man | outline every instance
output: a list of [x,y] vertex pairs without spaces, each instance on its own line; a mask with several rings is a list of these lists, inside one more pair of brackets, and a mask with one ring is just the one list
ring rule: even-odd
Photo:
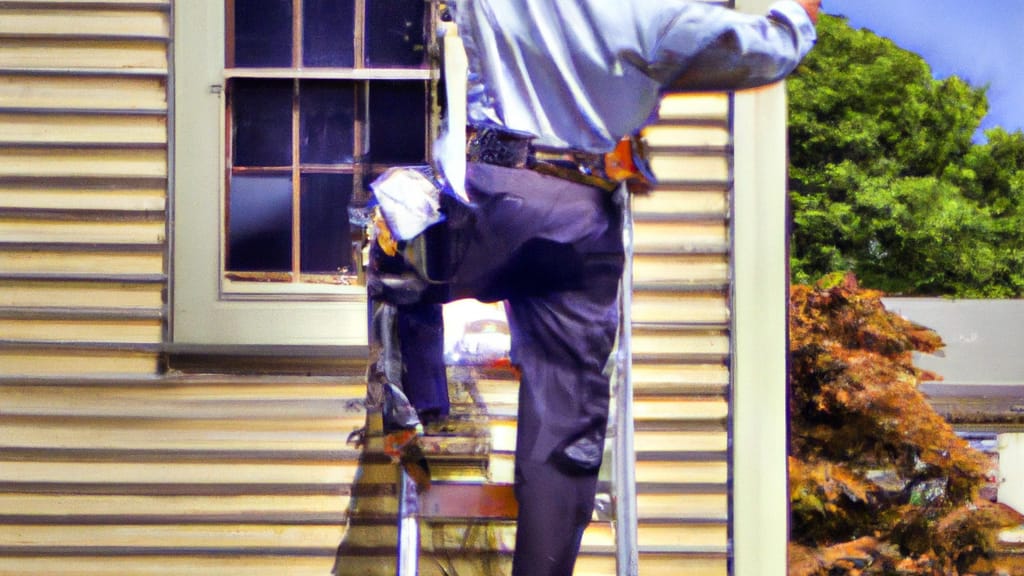
[[[745,15],[721,7],[682,0],[459,0],[453,11],[469,62],[468,93],[469,140],[466,172],[439,153],[438,168],[450,187],[468,194],[468,206],[442,197],[448,220],[420,235],[418,242],[446,248],[441,282],[424,282],[425,269],[379,253],[369,289],[373,297],[413,309],[463,297],[507,301],[512,339],[512,360],[521,373],[515,479],[519,512],[513,576],[572,575],[581,537],[592,515],[608,417],[609,383],[605,368],[615,340],[618,321],[617,288],[624,264],[620,211],[611,192],[618,185],[606,172],[605,155],[652,120],[662,94],[672,91],[733,90],[773,83],[790,73],[813,46],[819,0],[781,0],[764,16]],[[406,392],[421,413],[445,413],[448,405],[436,392],[436,377],[425,387],[406,382]],[[402,352],[415,354],[418,329],[402,340]]]

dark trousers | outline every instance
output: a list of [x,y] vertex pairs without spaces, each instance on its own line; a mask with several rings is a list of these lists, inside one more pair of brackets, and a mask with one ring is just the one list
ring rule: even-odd
[[[512,341],[511,360],[521,371],[515,476],[519,511],[513,576],[569,576],[573,570],[583,531],[592,515],[608,417],[610,377],[606,370],[618,328],[618,289],[624,261],[621,231],[621,211],[608,192],[534,172],[481,164],[470,164],[467,176],[471,218],[462,221],[452,280],[444,292],[428,292],[426,304],[469,297],[487,301],[507,300]],[[414,405],[417,397],[437,399],[437,391],[406,391]]]

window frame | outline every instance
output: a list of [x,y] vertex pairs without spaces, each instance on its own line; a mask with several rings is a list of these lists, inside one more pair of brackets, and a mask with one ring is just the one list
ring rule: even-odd
[[[292,355],[328,353],[333,356],[349,348],[363,348],[367,345],[368,321],[366,292],[363,286],[234,282],[224,278],[224,227],[226,114],[225,91],[227,77],[253,74],[255,70],[225,71],[226,2],[203,0],[177,0],[172,4],[173,26],[168,94],[169,122],[168,241],[168,350],[213,351],[287,348]],[[332,70],[305,69],[296,73],[297,77],[354,80],[392,79],[426,81],[431,94],[428,128],[430,139],[437,132],[436,91],[439,70],[429,67],[415,70],[391,69]]]
[[[220,158],[222,162],[221,221],[220,292],[223,299],[280,298],[330,296],[345,298],[364,298],[365,284],[362,254],[354,254],[353,271],[348,275],[302,272],[301,267],[301,178],[303,174],[335,173],[352,174],[352,198],[354,202],[365,201],[366,179],[371,179],[396,163],[376,163],[365,157],[369,145],[371,84],[383,82],[424,82],[424,114],[426,119],[424,139],[425,163],[430,161],[430,146],[438,132],[437,97],[438,70],[431,53],[432,31],[438,23],[437,12],[429,5],[425,12],[424,35],[426,53],[420,66],[371,67],[366,65],[367,0],[354,0],[353,66],[349,67],[324,66],[308,67],[303,65],[303,31],[302,12],[304,0],[292,0],[292,67],[234,67],[234,8],[237,0],[224,0],[223,67],[221,90],[224,95],[221,118],[222,132]],[[226,263],[229,246],[229,206],[232,176],[243,172],[232,165],[231,99],[226,90],[233,81],[246,79],[289,80],[293,82],[292,138],[292,161],[291,270],[286,272],[250,272],[229,270]],[[301,125],[298,106],[301,83],[310,81],[337,81],[355,83],[355,114],[353,130],[353,159],[348,168],[304,167],[296,146]]]

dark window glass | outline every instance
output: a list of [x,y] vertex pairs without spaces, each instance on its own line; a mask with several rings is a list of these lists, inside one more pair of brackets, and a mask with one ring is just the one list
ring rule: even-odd
[[336,67],[352,67],[354,63],[354,0],[305,0],[303,7],[303,58],[305,66]]
[[233,126],[233,166],[286,166],[292,163],[292,104],[293,82],[288,80],[235,79],[231,85],[231,94]]
[[232,176],[229,203],[227,269],[233,271],[291,271],[292,231],[292,186],[290,176],[237,176]]
[[234,67],[288,67],[292,65],[293,22],[292,0],[234,0]]
[[421,163],[426,161],[426,84],[422,82],[372,82],[370,86],[369,157],[373,163]]
[[337,273],[346,267],[351,273],[352,263],[352,240],[349,222],[348,209],[353,187],[352,176],[347,174],[305,174],[301,176],[302,188],[301,211],[301,271],[305,273]]
[[421,66],[425,61],[425,10],[428,3],[424,1],[408,0],[369,0],[366,5],[366,31],[365,64],[372,67],[405,66]]
[[300,84],[300,152],[301,162],[305,164],[326,164],[351,163],[353,159],[355,108],[355,85],[349,82],[305,81]]

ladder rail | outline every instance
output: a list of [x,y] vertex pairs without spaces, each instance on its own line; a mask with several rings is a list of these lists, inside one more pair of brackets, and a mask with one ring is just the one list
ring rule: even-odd
[[617,379],[614,395],[616,409],[613,460],[613,489],[615,496],[616,556],[617,576],[638,576],[638,521],[635,470],[632,364],[631,316],[633,279],[632,274],[633,252],[633,229],[632,200],[626,185],[621,184],[618,193],[622,214],[624,265],[620,285],[620,316],[617,358]]

